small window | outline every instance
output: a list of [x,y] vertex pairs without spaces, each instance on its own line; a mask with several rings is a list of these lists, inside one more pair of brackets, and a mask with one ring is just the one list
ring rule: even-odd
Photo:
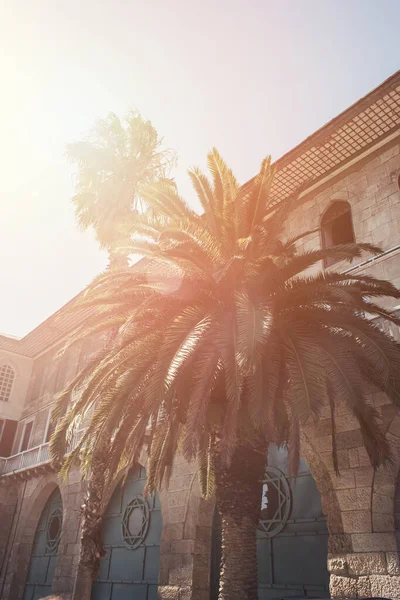
[[[351,212],[351,208],[348,202],[342,201],[338,201],[331,205],[324,215],[321,221],[322,243],[324,249],[338,245],[354,243],[355,241]],[[325,268],[337,262],[336,259],[325,259]]]
[[0,368],[0,401],[6,402],[9,400],[15,375],[14,371],[8,364],[3,364]]
[[33,421],[28,421],[30,422],[25,423],[22,439],[19,452],[22,452],[28,449],[30,441],[33,425]]

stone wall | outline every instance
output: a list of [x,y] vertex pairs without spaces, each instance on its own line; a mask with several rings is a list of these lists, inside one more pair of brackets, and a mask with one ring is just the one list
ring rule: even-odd
[[[13,493],[9,493],[5,484],[0,489],[0,509],[2,514],[10,514],[10,519],[0,529],[0,558],[4,556],[4,567],[0,577],[1,599],[6,600],[22,600],[35,533],[43,508],[58,485],[61,493],[63,509],[63,525],[53,582],[53,592],[71,598],[79,558],[80,538],[80,511],[87,484],[81,481],[80,472],[73,470],[67,483],[61,483],[53,472],[17,483]],[[211,532],[214,504],[203,500],[199,488],[196,465],[179,458],[175,467],[168,490],[160,490],[160,496],[163,524],[160,552],[159,593],[160,600],[208,600],[211,545]],[[104,509],[123,474],[105,492]],[[143,451],[141,463],[145,465],[147,457]]]
[[14,371],[15,376],[12,387],[10,396],[8,402],[0,402],[0,419],[9,419],[16,420],[20,419],[24,406],[27,390],[31,377],[33,359],[4,350],[0,350],[0,366],[5,364],[10,366]]
[[[57,357],[58,347],[35,360],[27,393],[27,399],[22,414],[22,419],[18,425],[13,445],[13,453],[17,453],[20,446],[25,421],[34,418],[34,423],[30,440],[29,449],[44,443],[49,414],[54,401],[55,395],[61,391],[70,383],[84,363],[89,344],[85,348],[81,342],[73,345],[61,359]],[[93,340],[89,343],[93,346]]]
[[[310,425],[305,428],[328,471],[333,491],[329,495],[329,503],[323,502],[324,510],[327,516],[330,533],[328,568],[331,573],[330,585],[332,597],[353,597],[380,596],[394,599],[400,597],[399,542],[399,533],[396,529],[394,510],[396,483],[400,462],[400,419],[398,415],[393,415],[393,407],[385,403],[382,397],[377,396],[370,399],[382,417],[382,423],[392,444],[393,463],[381,468],[375,472],[370,465],[369,459],[362,441],[360,430],[344,406],[338,409],[337,443],[339,451],[340,476],[335,475],[331,455],[331,444],[330,423],[322,421],[317,427]],[[336,545],[332,536],[335,532],[328,516],[333,512],[332,503],[333,494],[336,498],[340,512],[340,521],[342,536],[336,535],[341,543]],[[314,472],[314,464],[311,460],[310,465],[324,501],[324,494],[320,482]]]
[[[371,243],[379,246],[385,251],[400,243],[400,192],[398,182],[398,178],[400,171],[400,144],[398,143],[369,160],[358,163],[351,169],[316,193],[305,197],[292,212],[287,222],[286,235],[289,237],[319,228],[324,214],[333,202],[343,200],[348,202],[351,207],[355,238],[357,242]],[[298,249],[306,251],[317,249],[322,246],[321,235],[318,231],[299,241]],[[391,274],[394,283],[400,282],[400,268],[396,267]],[[348,264],[335,264],[335,269],[348,268]],[[317,265],[314,270],[320,270],[323,265]]]
[[[11,541],[8,545],[8,551],[5,556],[0,582],[2,600],[18,600],[22,599],[29,566],[32,547],[37,527],[44,507],[47,501],[58,485],[57,477],[54,473],[49,472],[44,475],[20,482],[17,486],[18,502],[10,506],[9,537]],[[63,509],[63,522],[62,531],[53,581],[53,589],[55,593],[71,594],[74,584],[76,567],[79,556],[79,532],[80,520],[79,509],[82,503],[85,484],[81,482],[79,472],[73,471],[67,484],[59,486],[61,494]],[[2,496],[7,488],[3,485],[0,491],[2,516],[4,508],[4,500]]]
[[[331,456],[332,438],[329,418],[322,419],[317,428],[311,424],[303,429],[327,468],[334,493],[325,494],[326,479],[318,476],[313,457],[306,457],[321,494],[330,532],[328,567],[331,573],[331,593],[333,597],[352,597],[381,596],[389,598],[400,598],[400,581],[399,558],[400,543],[399,521],[395,522],[395,492],[400,463],[400,414],[382,394],[371,394],[370,401],[381,417],[381,422],[392,445],[394,462],[374,473],[362,440],[361,432],[353,415],[340,402],[337,409],[337,441],[340,477],[335,474]],[[378,245],[386,251],[400,244],[400,193],[398,179],[400,172],[400,144],[396,144],[368,160],[358,164],[311,197],[307,197],[293,212],[288,222],[287,238],[320,227],[322,216],[334,201],[345,200],[350,204],[356,241]],[[400,288],[400,270],[399,249],[366,265],[355,269],[355,273],[364,273],[390,280]],[[319,231],[303,239],[299,244],[299,250],[314,250],[323,246]],[[343,263],[334,265],[335,270],[352,266]],[[323,266],[319,264],[311,270],[317,273]],[[339,505],[340,519],[332,505]],[[400,484],[398,484],[397,505],[400,501]]]
[[[400,415],[381,394],[372,394],[369,401],[376,408],[393,450],[394,463],[374,472],[371,468],[358,424],[345,405],[339,402],[337,408],[337,441],[340,477],[335,474],[331,456],[332,435],[328,407],[322,411],[322,419],[317,425],[310,423],[302,430],[301,449],[319,488],[330,534],[328,567],[331,573],[331,592],[333,597],[360,597],[374,595],[400,600],[399,533],[399,515],[396,526],[395,514],[400,515],[400,482],[396,501],[395,493],[400,463]],[[211,537],[214,504],[203,500],[200,495],[195,465],[178,458],[169,488],[160,492],[163,523],[159,580],[161,599],[209,600]],[[358,164],[311,197],[307,197],[294,211],[288,223],[288,236],[319,227],[321,217],[334,200],[346,200],[351,205],[356,241],[377,243],[387,250],[400,243],[400,193],[397,180],[400,169],[400,145],[397,144],[366,161]],[[0,554],[5,560],[0,582],[3,586],[2,599],[19,600],[22,596],[35,531],[43,507],[58,483],[54,472],[17,483],[14,492],[6,493],[0,488],[1,510],[11,518],[0,529]],[[54,360],[54,351],[35,361],[34,372],[23,417],[36,416],[31,446],[39,444],[44,436],[48,413],[55,393],[69,382],[90,353],[98,349],[101,340],[90,340],[83,349],[74,346],[59,366]],[[64,515],[63,528],[53,585],[54,592],[68,594],[72,591],[79,553],[79,508],[82,503],[85,485],[80,481],[79,473],[73,472],[68,483],[60,485]],[[356,270],[388,278],[400,286],[399,250]],[[301,250],[319,249],[321,242],[318,232],[301,242]],[[145,467],[147,457],[143,454],[141,462]],[[17,452],[19,440],[17,435],[14,447]],[[105,499],[105,505],[112,492],[110,488]],[[7,543],[11,553],[5,553]]]

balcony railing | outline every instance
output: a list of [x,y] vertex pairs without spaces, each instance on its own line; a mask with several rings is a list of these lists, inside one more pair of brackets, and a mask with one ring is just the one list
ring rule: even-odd
[[[48,463],[50,462],[49,443],[46,443],[41,445],[24,451],[6,458],[0,458],[0,476],[21,471]],[[84,430],[80,430],[74,434],[68,449],[69,452],[75,447],[82,437]]]

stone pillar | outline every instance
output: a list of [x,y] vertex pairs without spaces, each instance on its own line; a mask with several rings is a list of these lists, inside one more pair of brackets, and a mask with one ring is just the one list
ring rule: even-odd
[[160,600],[209,600],[209,587],[211,544],[211,534],[214,503],[201,498],[197,476],[197,466],[195,462],[191,463],[186,462],[182,457],[177,457],[173,475],[168,490],[160,492],[160,497],[163,519],[163,527],[160,553],[159,596]]
[[337,497],[343,529],[342,544],[337,544],[331,530],[329,549],[328,568],[331,574],[330,587],[332,597],[343,598],[367,597],[372,596],[390,598],[394,600],[400,599],[399,534],[395,527],[394,510],[394,492],[400,452],[400,417],[393,417],[393,407],[384,405],[381,397],[377,395],[371,399],[382,416],[382,425],[393,448],[394,463],[381,468],[374,472],[364,446],[361,433],[353,416],[345,412],[339,415],[337,440],[340,474],[339,478],[334,472],[329,445],[331,441],[330,434],[313,440],[322,451],[322,457],[330,473],[331,481]]
[[84,496],[86,489],[86,482],[81,481],[80,470],[76,469],[71,472],[67,483],[60,488],[63,502],[63,524],[52,588],[53,593],[66,595],[67,598],[71,596],[74,586],[79,559],[80,543],[80,508],[83,503]]
[[32,547],[38,523],[44,506],[49,496],[56,487],[55,474],[47,473],[46,475],[23,481],[19,485],[19,501],[16,515],[14,520],[12,536],[9,542],[9,553],[3,585],[2,600],[19,600],[23,597],[26,578],[30,561]]

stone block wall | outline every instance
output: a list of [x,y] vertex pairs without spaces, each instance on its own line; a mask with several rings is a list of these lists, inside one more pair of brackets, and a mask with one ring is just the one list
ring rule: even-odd
[[[400,415],[382,394],[373,394],[369,399],[380,415],[382,425],[393,448],[394,463],[373,473],[357,422],[344,406],[337,406],[337,441],[340,477],[334,473],[331,454],[332,439],[329,418],[320,422],[316,430],[312,425],[304,430],[327,467],[340,511],[341,549],[333,541],[333,530],[331,525],[329,569],[331,573],[331,592],[333,597],[352,597],[381,596],[389,598],[400,598],[399,553],[400,549],[399,522],[395,517],[400,501],[400,483],[397,483],[398,495],[396,499],[395,493],[400,463]],[[355,241],[376,244],[386,251],[400,244],[400,194],[399,185],[400,163],[400,145],[398,143],[371,158],[359,163],[314,195],[308,197],[295,208],[288,222],[287,237],[320,227],[322,216],[335,200],[345,200],[351,205]],[[400,249],[393,252],[355,270],[356,273],[364,273],[391,281],[400,288]],[[299,242],[299,250],[309,251],[322,247],[321,234],[316,232]],[[329,520],[331,498],[325,498],[324,508]],[[347,268],[352,265],[339,263],[334,266],[334,270]],[[311,272],[318,272],[323,265],[317,264]],[[316,476],[317,483],[324,500],[323,490]],[[314,468],[312,459],[309,465],[314,475]],[[395,305],[396,301],[388,303],[388,307]]]
[[[51,495],[58,486],[61,493],[63,509],[63,517],[62,532],[58,551],[53,583],[53,592],[68,595],[72,594],[79,554],[79,538],[80,516],[79,509],[82,503],[86,483],[81,482],[79,472],[73,471],[67,484],[59,485],[55,473],[49,472],[41,476],[24,481],[20,481],[16,486],[16,493],[18,497],[17,505],[13,504],[14,516],[10,521],[9,542],[4,557],[3,568],[0,578],[0,597],[4,600],[18,600],[22,599],[29,566],[32,547],[36,531],[43,509]],[[6,485],[1,485],[0,492],[1,510],[3,515],[4,505],[4,497]],[[0,539],[0,557],[2,545],[3,535]]]
[[[9,521],[9,530],[5,531],[5,524],[0,529],[0,558],[4,556],[3,569],[0,573],[0,597],[4,600],[22,600],[36,529],[47,501],[58,485],[61,494],[63,510],[62,533],[58,550],[52,589],[54,593],[70,598],[73,590],[80,549],[80,510],[86,489],[86,482],[82,482],[79,471],[73,469],[67,483],[60,482],[53,471],[15,484],[14,492],[9,494],[7,483],[0,487],[0,512],[13,514]],[[196,465],[179,458],[174,469],[169,488],[160,491],[163,526],[160,548],[159,600],[179,599],[184,600],[208,600],[211,547],[211,537],[214,503],[201,498]],[[105,494],[104,503],[105,508],[120,480],[116,480]],[[141,464],[146,464],[146,455],[144,451],[141,458]]]
[[[357,422],[340,400],[337,407],[337,441],[340,477],[335,474],[331,456],[332,436],[328,407],[322,411],[322,418],[317,426],[311,423],[304,427],[302,434],[302,453],[310,468],[320,491],[330,533],[328,567],[331,573],[331,593],[333,597],[362,597],[374,595],[400,600],[399,533],[400,509],[400,485],[398,475],[400,463],[400,415],[381,394],[371,394],[370,401],[380,416],[382,425],[392,446],[394,462],[375,472],[371,467]],[[159,580],[160,599],[209,600],[211,539],[214,504],[201,498],[197,478],[197,466],[178,458],[168,490],[160,490],[163,523]],[[321,217],[334,200],[346,200],[351,205],[356,241],[380,244],[386,250],[400,243],[400,195],[397,178],[400,171],[400,144],[396,144],[368,160],[358,164],[314,195],[306,198],[294,211],[288,223],[287,237],[319,227]],[[22,596],[34,536],[41,512],[49,496],[58,484],[55,474],[50,472],[16,484],[14,492],[7,493],[0,487],[1,514],[11,515],[0,527],[0,559],[4,558],[0,582],[3,600],[19,600]],[[53,364],[54,352],[35,361],[34,374],[24,412],[25,418],[35,413],[35,423],[30,447],[42,443],[51,401],[55,393],[70,381],[89,354],[97,349],[100,340],[88,342],[84,348],[73,347],[61,365]],[[54,593],[70,594],[73,588],[79,553],[79,508],[82,504],[85,484],[81,482],[79,473],[73,472],[67,484],[60,484],[64,521],[53,585]],[[357,270],[389,279],[400,286],[399,250]],[[321,242],[318,232],[301,241],[300,248],[306,250],[320,248]],[[147,457],[143,454],[140,462],[145,466]],[[16,453],[19,443],[18,435],[14,447]],[[112,493],[110,488],[105,503]]]
[[197,474],[197,463],[187,463],[183,458],[179,458],[174,469],[174,473],[168,489],[160,493],[160,497],[163,517],[163,528],[161,546],[161,557],[159,581],[160,599],[165,600],[180,598],[184,600],[209,600],[209,590],[212,522],[214,510],[214,503],[201,498]]
[[[373,471],[358,426],[343,403],[338,402],[337,441],[340,475],[335,474],[331,454],[332,435],[329,419],[323,419],[316,425],[311,423],[303,429],[302,451],[311,469],[322,497],[324,511],[327,517],[330,534],[328,569],[331,573],[330,586],[332,597],[353,597],[380,596],[395,599],[400,598],[400,572],[399,567],[400,535],[395,519],[395,502],[400,502],[395,490],[400,488],[398,473],[400,465],[400,415],[382,394],[370,395],[370,400],[381,417],[381,423],[392,446],[393,462]],[[315,456],[310,455],[310,446],[317,452],[327,471],[322,478]],[[325,479],[328,473],[329,484]]]
[[[319,191],[306,197],[295,206],[287,221],[286,238],[320,228],[322,216],[334,201],[342,200],[347,201],[351,207],[355,238],[357,242],[371,243],[380,246],[384,251],[400,243],[400,192],[398,182],[398,177],[400,173],[400,144],[398,143],[374,157],[357,164]],[[320,232],[315,232],[300,241],[297,249],[307,251],[317,249],[322,245]],[[400,269],[395,268],[393,275],[393,282],[400,281]],[[349,267],[348,263],[342,265],[337,263],[334,268]],[[319,270],[322,265],[317,265],[314,270]]]
[[13,445],[13,453],[17,453],[20,446],[25,421],[33,417],[34,421],[29,448],[33,448],[44,442],[49,413],[56,394],[63,390],[72,380],[83,365],[82,354],[82,342],[73,345],[61,359],[56,359],[57,349],[40,357],[34,361],[33,371],[27,393],[27,399],[22,414],[23,421],[19,421]]

